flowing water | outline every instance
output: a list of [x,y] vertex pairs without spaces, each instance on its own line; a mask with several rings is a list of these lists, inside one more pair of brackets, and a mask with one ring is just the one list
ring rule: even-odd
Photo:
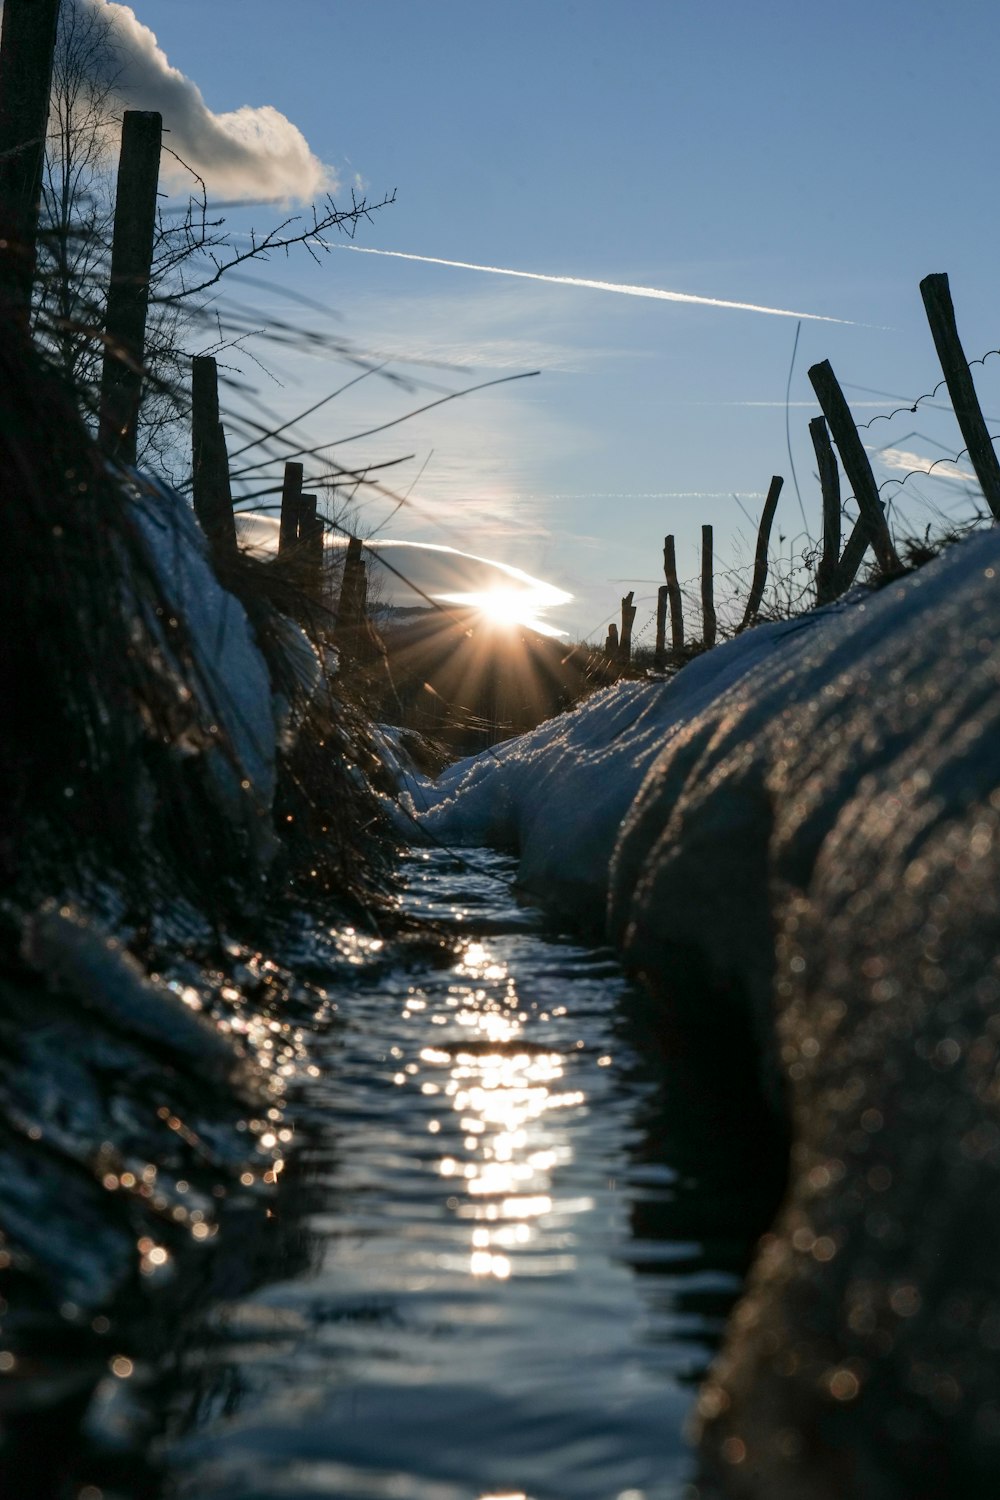
[[659,1056],[646,1002],[630,990],[612,954],[554,933],[512,897],[513,862],[482,850],[458,857],[434,850],[408,858],[408,906],[452,931],[458,947],[446,959],[357,966],[357,983],[333,990],[337,1016],[313,1047],[312,1070],[298,1113],[303,1140],[276,1213],[300,1217],[299,1253],[251,1296],[219,1308],[182,1374],[189,1414],[168,1447],[173,1486],[183,1500],[371,1500],[472,1500],[503,1495],[539,1500],[680,1500],[694,1467],[683,1433],[695,1389],[739,1285],[751,1214],[731,1142],[713,1136],[672,1065]]

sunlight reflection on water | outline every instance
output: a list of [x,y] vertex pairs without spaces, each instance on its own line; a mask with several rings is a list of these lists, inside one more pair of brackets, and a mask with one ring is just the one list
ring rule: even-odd
[[[444,1046],[430,1044],[419,1050],[419,1065],[393,1075],[398,1087],[418,1086],[425,1095],[443,1094],[457,1120],[447,1134],[462,1144],[437,1158],[437,1172],[456,1189],[452,1212],[473,1224],[467,1266],[471,1276],[504,1279],[517,1274],[557,1274],[574,1268],[574,1256],[566,1253],[541,1257],[527,1254],[538,1239],[538,1221],[560,1207],[551,1194],[553,1170],[572,1161],[572,1149],[564,1122],[551,1119],[553,1112],[586,1104],[584,1091],[558,1088],[565,1077],[565,1059],[562,1052],[523,1045],[525,1023],[515,981],[507,964],[482,940],[465,943],[453,973],[467,982],[449,985],[445,1004],[455,1014],[423,1016],[432,1024],[448,1020],[465,1035]],[[425,1011],[425,1001],[410,993],[402,1005],[401,1020],[408,1021]],[[437,1117],[426,1122],[429,1135],[440,1135],[443,1122]],[[453,1270],[456,1257],[443,1254],[441,1263]]]
[[689,1406],[691,1370],[703,1362],[734,1283],[658,1216],[674,1197],[674,1171],[662,1159],[662,1128],[647,1107],[659,1094],[615,1025],[625,981],[609,955],[544,935],[537,917],[520,911],[495,877],[511,873],[510,861],[475,850],[457,871],[446,856],[415,854],[409,872],[411,906],[465,934],[457,958],[447,965],[401,963],[338,995],[337,1021],[313,1052],[309,1099],[314,1207],[307,1222],[316,1247],[311,1272],[269,1285],[233,1312],[232,1335],[198,1373],[221,1393],[202,1400],[202,1418],[179,1448],[180,1500],[314,1500],[332,1494],[352,1500],[402,1495],[415,1500],[677,1500],[691,1467],[680,1429]]

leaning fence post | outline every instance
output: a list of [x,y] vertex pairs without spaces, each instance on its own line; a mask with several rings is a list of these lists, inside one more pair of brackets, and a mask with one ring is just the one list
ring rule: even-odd
[[760,607],[767,578],[769,537],[778,500],[783,484],[782,476],[773,476],[765,502],[758,530],[753,579],[744,616],[738,630],[743,631],[753,622]]
[[631,591],[621,599],[621,631],[619,641],[619,658],[625,666],[631,661],[632,630],[636,614],[636,608],[633,602],[635,591]]
[[0,41],[0,286],[26,327],[36,265],[37,232],[53,58],[60,0],[5,0]]
[[816,456],[822,496],[823,518],[823,547],[816,574],[817,602],[823,604],[837,597],[841,533],[839,473],[825,417],[821,416],[809,421],[809,430]]
[[195,512],[216,556],[233,557],[236,551],[236,539],[225,437],[219,415],[217,363],[212,356],[195,356],[192,361],[192,495]]
[[713,527],[703,523],[702,535],[701,586],[703,629],[703,642],[705,650],[713,648],[716,641],[717,623],[714,602],[713,548]]
[[665,640],[666,620],[668,604],[668,590],[665,584],[659,586],[657,596],[656,627],[656,634],[654,658],[654,666],[658,669],[662,669],[665,664]]
[[158,112],[125,110],[117,182],[112,252],[105,322],[105,347],[101,383],[99,441],[106,455],[133,466],[136,460],[138,416],[141,396],[146,322],[154,235],[163,118]]
[[684,627],[682,598],[677,574],[674,535],[669,535],[664,538],[663,556],[665,577],[671,620],[672,648],[675,653],[682,652],[684,645]]
[[859,516],[846,543],[836,571],[833,597],[838,597],[849,589],[854,581],[870,542],[870,535],[864,518]]
[[880,568],[887,573],[899,572],[901,566],[886,523],[873,473],[851,413],[829,361],[824,361],[808,369],[808,374],[838,449],[848,480],[851,485]]
[[947,273],[932,273],[919,283],[927,317],[956,417],[983,494],[995,519],[1000,519],[1000,465],[981,410],[970,370],[958,333]]

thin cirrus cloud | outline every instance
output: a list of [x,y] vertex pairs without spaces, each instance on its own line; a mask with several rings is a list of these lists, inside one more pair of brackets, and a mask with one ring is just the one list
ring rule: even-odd
[[[246,106],[216,114],[209,109],[198,86],[170,63],[152,31],[139,20],[130,6],[111,0],[73,0],[81,10],[93,12],[111,24],[115,92],[125,107],[159,111],[164,119],[165,145],[203,178],[211,197],[240,201],[307,202],[337,186],[334,172],[316,157],[299,129],[272,105]],[[182,188],[190,183],[190,176],[165,151],[162,172],[170,185]]]

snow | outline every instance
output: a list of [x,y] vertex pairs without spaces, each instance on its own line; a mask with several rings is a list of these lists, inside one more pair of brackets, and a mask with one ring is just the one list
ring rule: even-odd
[[608,875],[619,831],[650,767],[678,735],[729,690],[776,659],[786,664],[806,635],[821,629],[846,606],[832,606],[802,620],[765,625],[697,658],[673,679],[623,682],[596,693],[580,707],[548,721],[530,733],[452,765],[435,782],[412,773],[404,778],[401,803],[406,824],[416,823],[427,838],[447,845],[492,844],[520,854],[519,880],[524,887],[571,914],[603,923],[608,894]]
[[998,667],[993,625],[1000,603],[1000,540],[991,531],[950,549],[935,562],[875,592],[857,590],[847,599],[789,622],[765,625],[698,657],[670,681],[621,682],[533,732],[452,766],[435,782],[409,774],[402,806],[428,838],[444,844],[493,844],[518,853],[520,883],[549,903],[589,920],[603,922],[640,971],[663,974],[679,947],[694,947],[708,957],[712,977],[721,987],[736,981],[748,996],[763,1052],[772,1053],[773,921],[778,888],[807,889],[819,852],[839,821],[901,797],[913,809],[915,841],[923,824],[961,813],[996,775],[993,756],[968,764],[981,706],[993,702]]
[[[243,820],[242,792],[249,789],[261,815],[269,811],[275,787],[275,748],[278,732],[267,667],[241,603],[219,585],[208,561],[207,545],[192,511],[170,488],[153,479],[144,478],[136,494],[135,514],[162,587],[178,622],[175,633],[160,623],[160,636],[180,675],[201,699],[199,719],[210,732],[213,725],[221,748],[213,754],[213,775],[218,790],[238,820]],[[196,672],[185,672],[178,657],[189,647]],[[231,750],[235,765],[223,751],[223,746]]]
[[624,822],[609,878],[610,932],[637,967],[661,973],[679,945],[692,945],[708,957],[716,985],[739,984],[746,994],[774,1096],[779,1092],[774,1046],[774,934],[791,893],[811,890],[817,860],[834,849],[842,828],[854,822],[867,830],[859,850],[841,867],[840,884],[872,888],[885,871],[884,838],[897,820],[905,830],[896,879],[904,881],[929,830],[942,819],[966,820],[977,801],[992,794],[1000,762],[982,723],[998,709],[995,622],[1000,604],[1000,541],[993,532],[952,549],[934,563],[820,620],[705,708],[658,758]]
[[211,1082],[222,1083],[235,1079],[239,1057],[229,1039],[167,985],[147,977],[141,965],[115,938],[99,931],[92,921],[75,908],[48,902],[24,923],[21,954],[55,992],[73,997],[80,1005],[97,1013],[113,1030],[147,1043]]
[[897,1497],[937,1493],[944,1473],[965,1493],[993,1493],[1000,1456],[1000,1429],[982,1424],[996,1393],[996,1347],[981,1330],[1000,1327],[996,1245],[1000,1232],[1000,1096],[997,1086],[1000,979],[1000,532],[991,530],[954,547],[917,572],[792,623],[756,631],[692,663],[671,683],[622,684],[536,732],[453,768],[435,784],[409,777],[410,810],[431,837],[461,843],[488,837],[520,852],[523,882],[605,916],[610,934],[651,988],[667,1041],[701,1039],[701,1086],[711,1090],[726,1033],[757,1038],[742,1065],[790,1134],[789,1183],[699,1403],[708,1493],[733,1495],[731,1443],[744,1454],[749,1496],[830,1494],[829,1454],[850,1453],[851,1478],[835,1491]]

